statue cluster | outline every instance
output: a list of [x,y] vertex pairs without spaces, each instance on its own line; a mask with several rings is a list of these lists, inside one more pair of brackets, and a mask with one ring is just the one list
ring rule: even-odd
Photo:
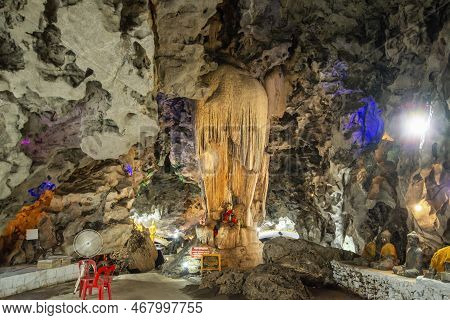
[[[420,240],[419,236],[415,231],[411,232],[407,235],[407,246],[405,264],[399,265],[399,260],[395,246],[391,242],[391,234],[387,229],[380,234],[381,248],[377,256],[377,247],[375,241],[369,242],[365,247],[361,258],[354,260],[354,263],[371,267],[380,270],[391,270],[398,275],[412,278],[416,278],[424,273],[423,266],[423,253],[420,247]],[[430,267],[424,276],[448,282],[450,282],[450,245],[437,251],[434,254],[430,264]]]

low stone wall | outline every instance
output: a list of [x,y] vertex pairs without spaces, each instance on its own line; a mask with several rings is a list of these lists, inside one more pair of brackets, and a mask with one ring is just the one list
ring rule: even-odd
[[446,283],[439,281],[422,277],[414,279],[398,276],[389,271],[382,271],[350,265],[340,262],[332,261],[333,276],[338,285],[364,298],[369,299],[387,300],[387,299],[424,300],[446,300],[450,299],[450,283]]
[[31,268],[30,272],[9,275],[2,277],[0,276],[0,298],[1,298],[28,291],[35,289],[49,286],[77,279],[79,274],[77,263],[66,266],[43,270],[36,270],[35,268]]

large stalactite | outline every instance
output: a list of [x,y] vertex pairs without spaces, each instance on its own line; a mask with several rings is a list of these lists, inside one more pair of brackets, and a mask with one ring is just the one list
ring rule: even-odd
[[[259,264],[262,260],[262,246],[258,239],[256,230],[257,224],[264,218],[269,156],[265,152],[268,134],[268,100],[264,87],[256,80],[231,66],[221,66],[218,70],[210,74],[205,80],[209,86],[209,91],[206,97],[198,102],[196,112],[196,146],[201,165],[201,175],[207,207],[207,216],[205,229],[211,231],[216,227],[218,231],[213,244],[223,254],[225,265],[245,268]],[[233,205],[238,221],[236,225],[221,223],[221,215],[229,204]]]

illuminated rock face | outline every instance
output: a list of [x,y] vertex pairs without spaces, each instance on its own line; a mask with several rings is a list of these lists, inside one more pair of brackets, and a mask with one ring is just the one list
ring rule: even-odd
[[[15,264],[22,263],[26,255],[25,251],[21,248],[25,241],[24,240],[27,229],[31,229],[38,228],[42,219],[47,216],[46,212],[48,209],[53,197],[53,191],[46,190],[36,202],[31,205],[25,206],[18,212],[14,219],[9,222],[0,236],[0,263],[5,264]],[[40,239],[44,243],[44,239],[41,234]],[[43,243],[41,247],[46,247]],[[41,232],[43,230],[39,228]]]
[[[123,174],[120,161],[111,161],[127,154],[134,144],[156,136],[158,130],[154,92],[154,37],[150,20],[149,1],[120,1],[116,3],[100,1],[71,1],[49,0],[21,1],[7,0],[0,2],[0,108],[0,171],[0,235],[27,200],[31,200],[26,190],[36,187],[49,175],[58,188],[57,198],[68,195],[59,190],[64,183],[69,184],[70,194],[64,201],[74,211],[56,224],[61,237],[58,241],[70,249],[73,233],[87,227],[88,221],[73,221],[81,208],[78,203],[92,197],[93,207],[98,206],[104,214],[90,216],[87,220],[95,220],[105,226],[112,226],[118,221],[124,221],[127,228],[131,226],[128,217],[129,207],[121,206],[110,208],[103,206],[101,200],[111,187],[109,180],[122,184],[130,178],[120,176],[117,180],[114,173],[106,172],[105,180],[99,180],[95,173],[80,168],[88,169],[117,167],[118,173]],[[93,190],[95,196],[77,188],[80,184],[66,183],[73,172],[89,181],[96,180],[96,184],[103,184],[104,190]],[[122,193],[111,203],[134,199],[134,194],[130,193],[125,197]],[[98,164],[89,168],[86,163]],[[20,259],[9,259],[13,264]],[[135,173],[132,179],[137,179],[139,173]],[[131,238],[128,231],[126,239]],[[93,159],[104,162],[96,163]]]
[[[218,229],[214,244],[222,254],[226,265],[240,268],[253,267],[261,262],[262,246],[258,239],[256,229],[258,222],[262,221],[265,215],[265,201],[267,190],[268,162],[269,158],[265,151],[268,132],[268,102],[265,90],[259,82],[236,69],[228,66],[223,66],[208,76],[209,91],[204,99],[198,102],[196,113],[196,145],[200,163],[201,175],[207,207],[206,229]],[[233,211],[238,221],[234,223],[222,223],[222,214],[229,204],[233,204]]]
[[[101,1],[68,1],[51,0],[19,1],[8,0],[0,2],[0,107],[2,111],[0,118],[0,137],[3,143],[0,147],[0,201],[5,200],[9,205],[21,196],[20,184],[33,180],[32,185],[40,179],[45,168],[39,165],[50,163],[52,157],[69,149],[80,148],[84,153],[97,160],[115,159],[128,152],[131,147],[142,139],[155,136],[159,129],[150,108],[157,106],[151,96],[154,90],[153,60],[154,50],[154,38],[149,21],[148,1],[121,1],[120,6]],[[8,215],[13,214],[18,208],[7,209]],[[96,28],[92,27],[92,21],[96,21]],[[54,178],[65,170],[55,173]]]

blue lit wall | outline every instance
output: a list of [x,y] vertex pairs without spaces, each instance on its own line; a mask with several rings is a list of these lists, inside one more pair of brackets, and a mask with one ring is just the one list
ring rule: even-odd
[[352,143],[358,145],[361,150],[377,144],[381,141],[384,131],[384,122],[381,116],[382,112],[372,97],[368,97],[360,100],[365,104],[355,112],[351,114],[348,120],[344,125],[344,130],[348,132],[352,132]]

